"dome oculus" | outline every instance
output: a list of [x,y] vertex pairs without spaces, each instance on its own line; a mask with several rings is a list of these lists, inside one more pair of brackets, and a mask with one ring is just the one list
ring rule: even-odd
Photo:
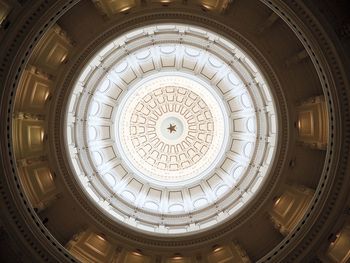
[[67,111],[67,148],[75,175],[87,195],[111,218],[130,227],[156,235],[188,233],[207,229],[233,217],[256,193],[268,172],[274,155],[277,136],[275,109],[269,89],[262,75],[252,61],[233,43],[213,32],[197,27],[179,24],[161,24],[149,26],[126,33],[108,44],[94,56],[79,75],[72,93]]

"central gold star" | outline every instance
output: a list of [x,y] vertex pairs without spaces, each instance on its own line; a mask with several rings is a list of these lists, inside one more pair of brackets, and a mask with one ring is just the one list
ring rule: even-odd
[[169,134],[170,133],[176,132],[176,125],[169,124],[169,127],[167,129],[169,130]]

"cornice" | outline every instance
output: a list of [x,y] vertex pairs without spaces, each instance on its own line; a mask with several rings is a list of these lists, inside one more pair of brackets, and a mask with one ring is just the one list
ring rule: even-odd
[[[27,248],[29,252],[34,257],[43,261],[51,262],[76,261],[66,251],[63,247],[50,233],[45,227],[31,206],[23,191],[16,169],[16,161],[11,143],[12,139],[12,116],[15,92],[21,74],[32,50],[40,38],[44,33],[60,16],[78,1],[61,1],[58,3],[55,1],[37,1],[30,9],[26,10],[25,14],[20,21],[15,22],[18,29],[10,34],[6,35],[7,39],[1,43],[1,50],[6,51],[1,53],[2,62],[0,68],[0,75],[1,83],[4,83],[2,89],[1,114],[1,119],[5,121],[5,125],[1,125],[0,137],[4,138],[1,142],[1,161],[2,167],[0,180],[1,200],[7,211],[1,214],[6,227],[12,235],[16,235],[17,239],[22,242],[23,247]],[[22,45],[28,41],[29,37],[31,38],[29,45]],[[45,24],[39,22],[45,19]]]
[[84,49],[71,61],[70,69],[67,71],[67,75],[62,77],[62,84],[58,84],[61,88],[54,107],[57,109],[67,108],[68,96],[76,78],[82,68],[92,55],[106,43],[118,35],[132,28],[142,25],[163,21],[179,21],[201,26],[205,26],[223,34],[225,36],[232,39],[244,49],[258,64],[268,81],[275,99],[278,113],[279,133],[279,141],[284,142],[279,144],[276,153],[277,159],[271,169],[271,175],[269,175],[260,192],[254,197],[252,202],[248,203],[246,208],[229,222],[210,231],[189,236],[181,237],[164,237],[160,238],[151,236],[146,234],[142,235],[108,219],[97,207],[86,198],[68,165],[67,155],[65,150],[62,145],[64,131],[63,130],[66,112],[55,110],[50,120],[60,120],[60,122],[51,123],[51,128],[55,133],[54,137],[55,157],[59,162],[59,173],[63,175],[66,184],[75,200],[82,206],[89,216],[112,236],[129,244],[139,244],[152,250],[174,248],[191,250],[189,249],[198,248],[211,243],[215,243],[219,239],[231,238],[235,230],[254,216],[262,205],[269,200],[274,192],[279,177],[282,176],[286,161],[286,156],[288,152],[289,132],[288,111],[281,86],[277,77],[269,63],[254,45],[237,32],[222,24],[196,13],[158,10],[152,10],[147,14],[135,15],[131,18],[123,20],[112,27],[108,28],[98,36]]
[[348,77],[343,70],[340,56],[337,52],[332,41],[317,20],[307,8],[302,1],[262,1],[282,18],[294,32],[301,42],[308,53],[318,74],[327,103],[329,118],[329,137],[327,153],[325,163],[321,177],[313,199],[308,210],[296,228],[277,246],[258,262],[271,262],[283,260],[286,262],[298,262],[307,256],[311,251],[315,252],[318,244],[323,242],[333,223],[332,223],[342,211],[343,204],[341,200],[345,200],[348,195],[348,179],[346,176],[349,172],[348,160],[350,128],[350,118],[348,105]]

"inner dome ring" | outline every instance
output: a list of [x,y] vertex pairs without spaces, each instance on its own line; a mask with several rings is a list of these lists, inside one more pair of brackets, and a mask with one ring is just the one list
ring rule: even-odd
[[[254,196],[261,185],[268,171],[274,155],[277,136],[277,129],[275,107],[268,87],[263,76],[248,56],[230,41],[210,31],[197,27],[179,24],[159,24],[128,32],[110,43],[97,54],[83,70],[72,93],[68,111],[67,134],[67,146],[77,178],[86,193],[107,216],[129,227],[150,233],[171,235],[199,231],[210,228],[231,218]],[[216,165],[204,177],[184,183],[159,185],[142,177],[129,166],[118,149],[114,136],[118,133],[116,127],[117,113],[123,99],[137,82],[160,73],[164,73],[191,74],[208,85],[211,91],[219,97],[229,120],[224,130],[227,134],[228,145],[223,149]],[[81,125],[74,121],[74,116],[81,115],[87,120],[86,125]],[[124,49],[128,49],[129,56],[125,57]],[[87,134],[82,139],[80,134]],[[76,148],[80,149],[79,155]]]

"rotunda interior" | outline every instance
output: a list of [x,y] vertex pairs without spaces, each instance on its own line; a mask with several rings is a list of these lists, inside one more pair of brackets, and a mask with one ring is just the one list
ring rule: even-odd
[[347,11],[347,1],[315,0],[117,0],[0,0],[0,47],[1,119],[3,123],[0,127],[1,156],[0,193],[0,262],[222,263],[231,262],[306,262],[345,263],[350,261],[350,163],[349,159],[350,135],[349,92],[350,16]]

